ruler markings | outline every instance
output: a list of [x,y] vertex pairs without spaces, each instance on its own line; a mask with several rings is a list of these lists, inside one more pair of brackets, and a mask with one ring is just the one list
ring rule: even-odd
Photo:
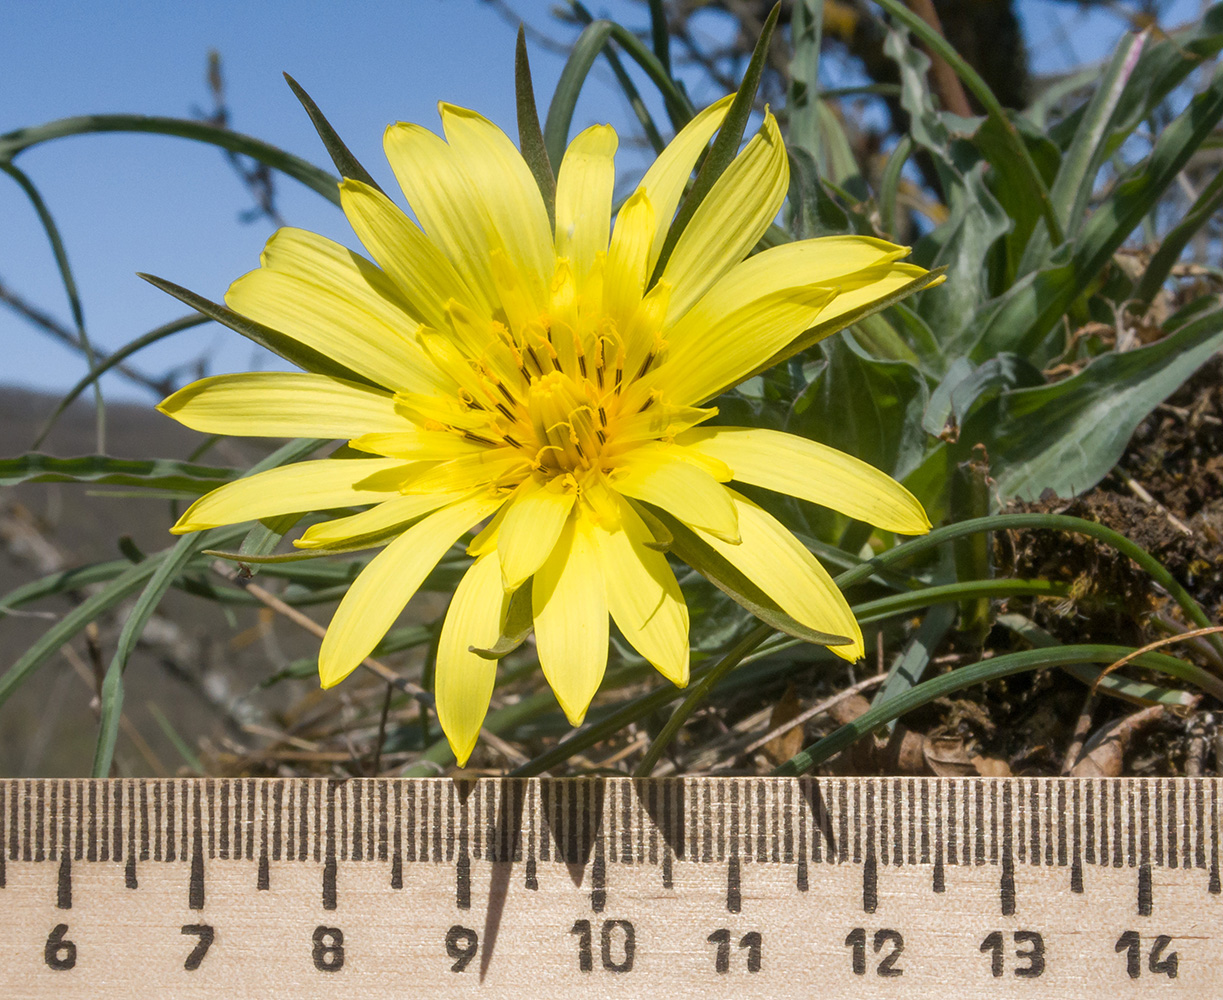
[[1053,866],[1055,862],[1054,812],[1053,805],[1053,788],[1052,784],[1045,784],[1044,789],[1044,821],[1043,825],[1044,845],[1044,865]]
[[1187,840],[1188,834],[1188,809],[1182,809],[1182,803],[1177,792],[1177,786],[1169,781],[1166,788],[1167,810],[1169,815],[1168,836],[1168,866],[1174,869],[1180,866],[1180,849],[1179,845],[1182,829]]
[[[1056,922],[1045,888],[1016,869],[1061,874],[1063,891],[1092,896],[1104,883],[1085,866],[1127,872],[1130,918],[1159,920],[1125,929],[1117,953],[1139,946],[1143,981],[1164,970],[1176,930],[1164,923],[1190,915],[1178,885],[1219,894],[1219,779],[724,779],[425,780],[247,779],[0,781],[0,890],[13,885],[13,864],[54,864],[45,904],[67,912],[101,887],[75,878],[90,861],[122,867],[128,890],[185,882],[187,908],[211,913],[192,928],[216,925],[230,897],[210,895],[211,866],[258,861],[245,886],[266,890],[272,862],[315,858],[322,866],[321,908],[353,912],[337,890],[364,885],[356,870],[385,864],[382,886],[403,888],[405,859],[453,864],[455,921],[447,947],[462,965],[483,941],[481,965],[487,968],[498,921],[464,919],[460,914],[511,895],[511,884],[556,893],[571,884],[588,897],[590,912],[614,918],[589,922],[596,976],[602,947],[608,971],[623,971],[635,920],[623,910],[619,872],[649,866],[659,901],[693,890],[688,880],[676,889],[676,863],[722,866],[725,914],[736,917],[776,890],[763,868],[793,867],[791,892],[812,890],[809,862],[860,867],[860,913],[887,912],[892,929],[902,925],[883,902],[908,877],[901,869],[932,870],[928,889],[940,894],[985,864],[995,869],[996,916],[1020,919],[1033,932]],[[731,973],[748,961],[747,947],[760,947],[758,929],[733,925],[708,939],[730,940]],[[47,952],[58,960],[87,939],[55,925]],[[322,924],[320,969],[335,970],[343,941]],[[879,928],[866,926],[867,975],[888,956],[890,937],[872,953]],[[559,885],[541,862],[567,864]],[[490,879],[477,883],[476,863],[494,865]],[[826,885],[846,886],[841,875],[828,870]],[[638,950],[650,924],[636,923]],[[1015,937],[1022,959],[1032,941]],[[998,933],[1007,949],[1012,932],[1005,927]],[[171,861],[188,863],[168,876]]]
[[1195,866],[1199,868],[1206,868],[1205,839],[1205,802],[1204,783],[1202,779],[1194,779],[1194,812],[1195,816],[1194,855]]
[[[582,779],[562,785],[500,779],[474,787],[462,782],[380,784],[376,779],[188,779],[153,782],[19,779],[0,782],[0,841],[6,862],[172,862],[183,856],[196,870],[210,861],[306,859],[341,862],[454,861],[457,855],[492,863],[550,859],[553,851],[569,865],[584,865],[601,852],[605,870],[611,865],[659,864],[668,856],[687,861],[790,864],[823,860],[888,867],[944,865],[1079,868],[1085,863],[1133,869],[1195,869],[1218,880],[1219,785],[1210,779],[1135,779],[1123,790],[1111,779],[1040,779],[975,783],[970,779],[801,779],[792,784],[733,778],[694,782]],[[420,818],[429,822],[430,851],[411,856]],[[702,850],[688,858],[683,850],[684,839],[699,841]]]
[[392,866],[390,880],[392,889],[401,890],[403,886],[403,848],[402,825],[403,820],[402,797],[399,787],[395,785],[392,797],[394,812],[394,822],[391,829],[391,852]]
[[0,889],[7,887],[7,856],[9,849],[9,843],[8,834],[9,826],[7,810],[9,796],[6,782],[0,781]]
[[32,844],[31,840],[32,822],[32,798],[30,794],[31,782],[26,780],[25,794],[22,798],[22,817],[24,836],[20,859],[27,862],[32,859]]
[[175,807],[175,786],[171,784],[163,785],[159,782],[155,787],[160,790],[160,794],[155,795],[155,816],[158,826],[161,826],[161,810],[164,809],[164,831],[159,829],[157,839],[161,846],[161,854],[155,860],[171,862],[177,859],[175,822],[176,818]]
[[66,909],[71,907],[71,870],[72,860],[71,837],[72,799],[73,783],[68,780],[58,784],[62,796],[60,828],[57,832],[57,838],[60,844],[59,855],[60,868],[57,877],[57,908]]
[[[1067,863],[1068,841],[1067,818],[1067,797],[1065,784],[1058,784],[1057,789],[1056,819],[1057,829],[1056,863],[1058,867],[1064,867]],[[1054,861],[1050,859],[1050,865]]]
[[134,781],[129,783],[127,797],[127,824],[125,876],[125,885],[127,889],[132,890],[138,889],[137,871],[136,867],[137,861],[137,816],[139,792]]
[[[1016,907],[1016,898],[1014,878],[1014,840],[1012,786],[1008,783],[1003,789],[1002,820],[1002,831],[1003,843],[1001,855],[1000,896],[1001,913],[1006,916],[1014,915]],[[1019,846],[1022,852],[1022,829],[1020,829]]]
[[934,838],[934,856],[932,874],[932,891],[936,893],[943,893],[945,889],[945,872],[943,826],[943,798],[940,786],[936,786],[933,794],[934,806],[934,818],[933,822]]
[[[1079,820],[1082,803],[1081,790],[1081,783],[1076,781],[1072,786],[1072,833],[1073,839],[1071,876],[1070,883],[1071,891],[1077,894],[1082,894],[1084,890],[1083,879],[1083,862],[1081,850],[1083,832]],[[1086,832],[1090,835],[1091,830],[1089,819]],[[1086,801],[1091,802],[1090,795]]]
[[1154,813],[1154,845],[1147,843],[1145,850],[1139,853],[1146,856],[1146,863],[1150,864],[1150,859],[1152,854],[1159,859],[1161,864],[1166,864],[1166,841],[1164,825],[1164,801],[1162,793],[1162,779],[1157,779],[1149,797],[1150,802],[1144,802],[1143,807],[1145,820],[1147,810],[1153,807]]
[[944,824],[944,863],[948,866],[954,866],[958,864],[957,821],[957,807],[956,784],[955,779],[949,779],[943,790],[944,796],[943,810]]
[[[58,831],[59,811],[59,782],[51,782],[45,786],[47,803],[47,819],[48,827],[45,845],[40,843],[36,857],[37,862],[48,860],[57,860]],[[40,812],[42,807],[40,803]]]

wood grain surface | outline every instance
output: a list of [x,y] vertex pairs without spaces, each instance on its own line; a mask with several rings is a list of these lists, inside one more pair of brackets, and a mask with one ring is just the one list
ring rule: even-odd
[[0,997],[536,997],[1086,997],[1223,995],[1223,903],[1219,895],[1219,779],[704,778],[646,779],[387,779],[0,780]]

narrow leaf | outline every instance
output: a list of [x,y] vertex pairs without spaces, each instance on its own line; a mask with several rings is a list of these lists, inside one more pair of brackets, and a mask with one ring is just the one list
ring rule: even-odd
[[292,91],[306,111],[333,163],[342,177],[362,182],[381,192],[382,189],[351,152],[339,136],[316,104],[294,78],[285,72],[284,77]]
[[[1215,215],[1223,203],[1223,172],[1218,172],[1205,187],[1183,218],[1165,237],[1158,250],[1151,259],[1131,298],[1143,305],[1149,305],[1181,256],[1184,249],[1194,237]],[[1208,300],[1210,296],[1203,296],[1202,300]]]
[[382,389],[387,387],[380,386],[329,357],[273,329],[239,314],[165,279],[140,272],[140,277],[208,317],[244,336],[304,370],[360,383]]
[[299,181],[339,206],[338,178],[311,163],[255,138],[197,120],[125,114],[102,114],[61,119],[43,125],[24,128],[0,135],[0,161],[10,160],[24,150],[48,141],[68,136],[120,132],[155,134],[180,137],[202,142],[250,157]]
[[[933,701],[977,684],[1047,667],[1079,663],[1112,663],[1134,651],[1129,647],[1108,645],[1078,645],[1047,649],[1037,649],[1008,654],[955,670],[919,684],[903,694],[874,707],[854,721],[841,727],[774,770],[772,776],[796,776],[809,771],[873,730]],[[1175,676],[1181,672],[1184,662],[1163,654],[1148,653],[1133,660],[1135,664]],[[1216,680],[1211,689],[1220,686]]]
[[818,75],[822,33],[824,3],[820,0],[795,0],[791,15],[791,33],[790,38],[793,55],[789,67],[791,80],[787,103],[790,119],[787,139],[791,149],[801,149],[818,164],[820,155],[819,138],[819,110]]
[[683,232],[699,207],[718,179],[737,155],[748,122],[753,112],[756,95],[781,7],[778,2],[770,12],[763,26],[741,84],[712,145],[668,232],[649,284],[653,285],[663,273],[671,255]]
[[970,353],[974,360],[983,361],[1005,350],[1032,357],[1074,301],[1088,289],[1128,236],[1134,231],[1223,117],[1223,66],[1216,70],[1208,88],[1194,98],[1187,108],[1159,134],[1149,157],[1131,171],[1093,215],[1074,244],[1070,256],[1018,283],[1000,302],[987,307],[978,338]]
[[575,108],[586,79],[597,57],[612,39],[641,67],[663,96],[674,128],[680,129],[694,115],[691,102],[655,57],[634,34],[618,24],[605,20],[591,20],[573,45],[550,104],[544,127],[546,146],[550,161],[558,164],[564,154]]
[[[151,567],[148,580],[125,621],[115,650],[103,680],[100,697],[100,721],[92,773],[95,778],[109,777],[124,699],[123,673],[145,627],[167,592],[190,562],[206,547],[237,536],[239,530],[228,527],[190,534],[182,538],[160,559],[149,558],[134,568]],[[317,448],[318,441],[302,439],[286,444],[248,470],[247,476],[299,459]]]
[[526,44],[524,27],[520,25],[517,38],[515,62],[515,87],[520,151],[539,187],[548,215],[550,225],[555,226],[556,183],[553,164],[550,160],[539,120]]
[[9,459],[0,459],[0,486],[10,486],[25,482],[72,482],[155,488],[197,495],[213,490],[238,477],[239,470],[206,466],[164,459],[139,460],[123,459],[102,455],[62,458],[35,452]]
[[984,442],[990,455],[992,476],[1000,496],[1036,500],[1046,488],[1062,496],[1078,495],[1091,488],[1118,462],[1136,426],[1223,345],[1223,309],[1216,309],[1162,340],[1132,351],[1103,355],[1074,377],[1051,385],[1005,392],[991,405],[979,408],[964,426],[960,438],[961,446]]

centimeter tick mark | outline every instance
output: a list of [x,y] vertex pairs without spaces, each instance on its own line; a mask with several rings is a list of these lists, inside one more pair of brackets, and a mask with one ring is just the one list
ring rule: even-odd
[[72,908],[72,890],[71,857],[66,851],[61,858],[59,867],[57,883],[57,908],[66,910]]
[[456,905],[458,909],[471,909],[471,860],[467,852],[463,852],[457,859],[456,872]]
[[726,905],[729,913],[740,913],[742,905],[741,894],[741,861],[737,854],[730,858],[728,863],[727,878]]
[[193,825],[189,882],[189,909],[200,910],[204,907],[205,893],[203,849],[203,828],[200,786],[196,783],[192,800]]

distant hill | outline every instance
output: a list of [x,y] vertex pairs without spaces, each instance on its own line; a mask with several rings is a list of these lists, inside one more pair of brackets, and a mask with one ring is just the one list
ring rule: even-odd
[[[193,748],[200,737],[243,739],[240,722],[263,719],[271,702],[267,697],[241,700],[277,662],[311,652],[311,641],[282,624],[261,620],[247,607],[230,620],[212,604],[176,592],[165,603],[165,616],[156,619],[128,669],[125,711],[149,745],[148,755],[139,752],[128,735],[120,735],[117,762],[121,773],[155,774],[150,755],[171,775],[183,762],[146,706],[152,701]],[[115,491],[68,484],[27,484],[0,490],[0,594],[62,568],[122,557],[115,542],[127,534],[141,551],[152,552],[172,543],[170,502],[164,499],[97,495]],[[97,731],[90,685],[78,677],[73,662],[87,675],[107,667],[126,608],[102,621],[93,655],[83,640],[73,643],[73,652],[52,657],[0,710],[0,776],[88,775]],[[146,405],[125,403],[106,407],[106,453],[121,457],[186,457],[206,438],[183,428]],[[0,386],[0,458],[24,454],[58,400],[52,396]],[[58,596],[0,618],[0,672],[7,669],[74,601]],[[81,401],[65,413],[41,450],[61,457],[95,453],[94,408]],[[202,460],[222,465],[248,465],[262,453],[259,443],[225,441]]]

